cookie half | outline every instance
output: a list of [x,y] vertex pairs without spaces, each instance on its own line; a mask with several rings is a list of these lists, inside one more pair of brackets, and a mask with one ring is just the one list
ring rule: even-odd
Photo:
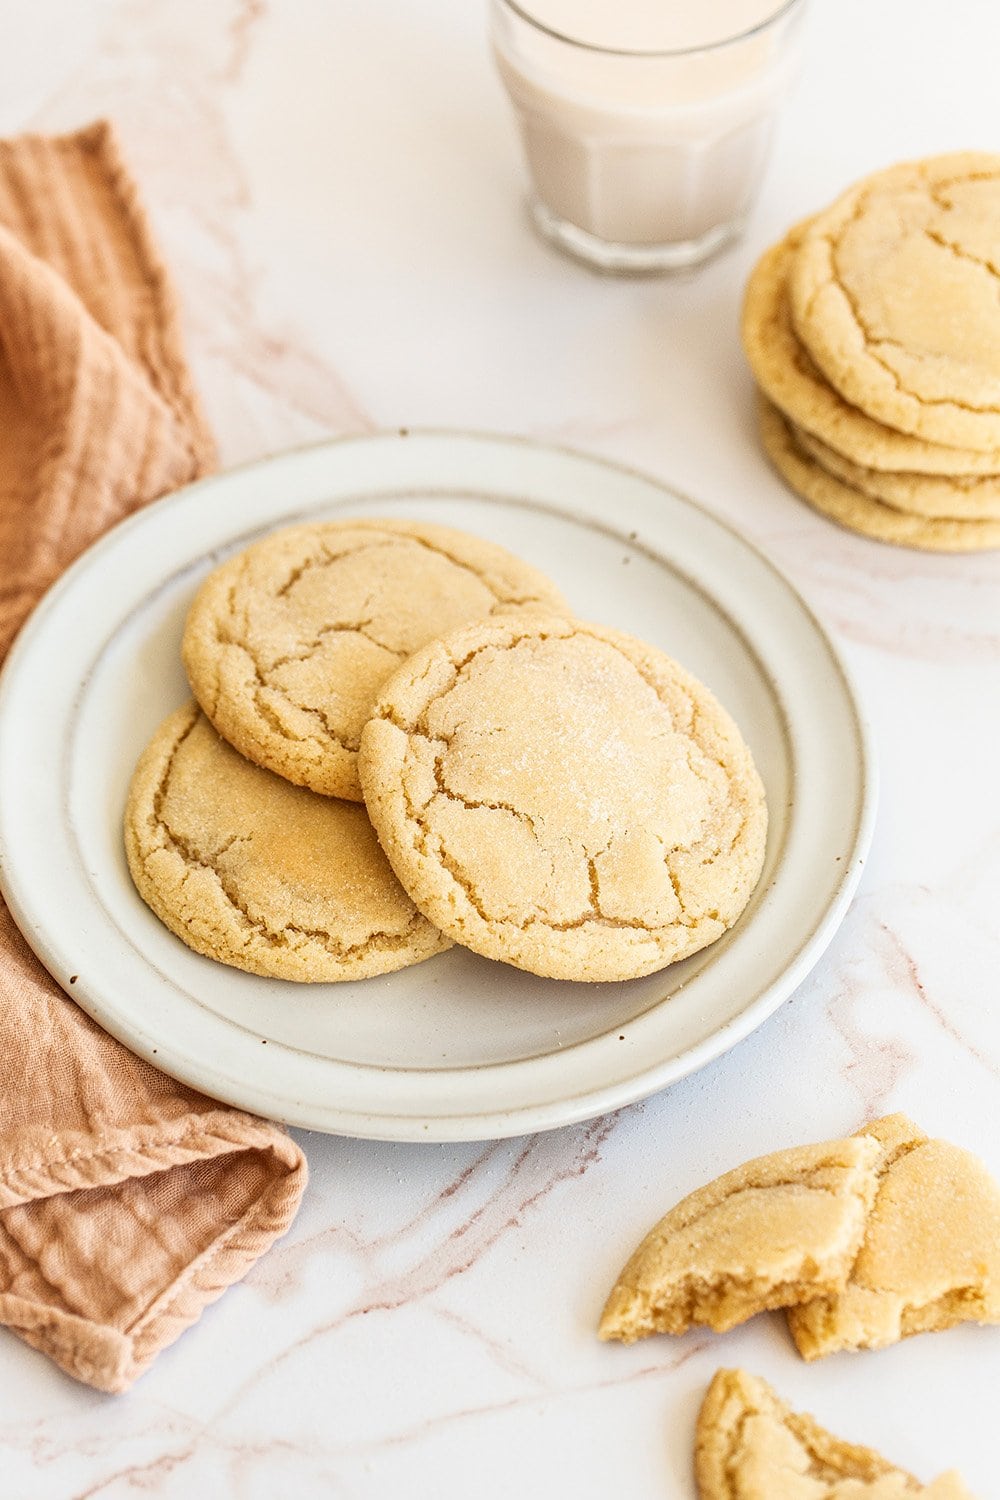
[[791,316],[798,336],[830,383],[851,403],[887,425],[934,442],[988,451],[1000,446],[1000,157],[969,151],[896,166],[864,179],[813,220],[803,235],[789,272]]
[[156,732],[133,774],[125,816],[125,844],[130,871],[138,892],[165,925],[196,952],[251,973],[300,981],[333,982],[383,974],[421,961],[451,945],[413,906],[390,870],[363,807],[314,794],[250,763],[221,738],[193,703],[171,714]]
[[864,1134],[878,1144],[877,1191],[861,1243],[844,1286],[805,1306],[789,1310],[789,1325],[798,1350],[809,1361],[840,1350],[884,1347],[912,1334],[945,1329],[963,1321],[1000,1323],[1000,1189],[981,1162],[971,1153],[941,1140],[930,1140],[904,1115],[893,1115],[865,1127]]
[[466,622],[500,613],[542,608],[549,613],[565,608],[561,594],[543,574],[497,545],[458,531],[400,520],[325,522],[281,530],[228,560],[205,579],[191,607],[183,637],[183,658],[193,693],[220,733],[245,756],[291,781],[327,795],[361,801],[356,757],[361,731],[382,684],[416,648]]
[[852,405],[830,384],[801,343],[792,324],[788,300],[788,276],[808,222],[794,228],[785,239],[767,250],[755,267],[747,284],[742,315],[742,338],[745,352],[758,384],[767,397],[797,425],[855,463],[877,470],[930,475],[1000,474],[1000,446],[987,454],[945,445],[895,431]]
[[697,1323],[724,1332],[763,1310],[806,1302],[842,1287],[861,1243],[876,1184],[874,1165],[880,1153],[874,1140],[851,1138],[780,1151],[745,1163],[687,1196],[656,1224],[626,1263],[608,1299],[599,1324],[600,1338],[628,1343],[657,1332],[681,1334]]
[[576,620],[521,617],[474,624],[424,648],[387,682],[362,735],[359,767],[368,809],[393,868],[417,905],[434,924],[471,950],[540,975],[571,980],[622,980],[653,972],[706,946],[738,920],[759,878],[765,852],[766,814],[763,788],[748,748],[729,715],[705,687],[665,654],[627,635]]
[[872,539],[928,551],[962,553],[1000,548],[1000,520],[966,520],[928,517],[910,514],[874,499],[828,472],[797,442],[794,428],[778,409],[762,398],[759,404],[759,427],[762,444],[774,467],[794,491],[824,515],[847,528]]
[[791,1410],[764,1380],[739,1369],[720,1369],[710,1384],[699,1413],[696,1432],[695,1465],[699,1500],[808,1500],[934,1500],[974,1500],[958,1474],[951,1470],[926,1486],[870,1449],[845,1442],[822,1428],[811,1416]]

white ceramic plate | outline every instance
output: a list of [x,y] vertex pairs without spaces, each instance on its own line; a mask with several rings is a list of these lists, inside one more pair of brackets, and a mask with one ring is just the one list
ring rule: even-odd
[[[20,636],[0,683],[0,875],[5,896],[34,950],[62,986],[106,1029],[167,1072],[215,1097],[289,1123],[337,1133],[406,1140],[480,1139],[554,1127],[623,1105],[686,1075],[741,1040],[779,1005],[816,962],[843,917],[871,839],[875,776],[861,714],[838,654],[798,595],[763,556],[696,505],[640,475],[577,454],[487,437],[426,433],[350,440],[296,452],[196,484],[138,514],[101,540],[49,592]],[[764,874],[749,908],[732,933],[693,958],[640,981],[586,986],[540,979],[456,949],[399,974],[349,984],[305,986],[253,977],[197,956],[158,923],[130,885],[120,830],[126,790],[136,758],[161,719],[188,696],[178,653],[184,615],[199,581],[220,559],[277,526],[315,517],[405,515],[466,529],[505,545],[551,574],[581,616],[633,632],[675,655],[715,691],[747,736],[767,788],[771,826]]]

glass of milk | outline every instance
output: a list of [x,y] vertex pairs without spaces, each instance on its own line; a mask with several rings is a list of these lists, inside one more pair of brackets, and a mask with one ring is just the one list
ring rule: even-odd
[[760,183],[778,108],[796,69],[804,0],[518,0],[492,0],[492,37],[496,61],[520,124],[532,185],[530,212],[540,234],[594,267],[611,272],[666,271],[697,266],[740,233]]

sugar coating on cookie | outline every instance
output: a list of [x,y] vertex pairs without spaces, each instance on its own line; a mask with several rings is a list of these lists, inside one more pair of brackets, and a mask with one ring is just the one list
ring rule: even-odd
[[742,312],[742,342],[754,376],[767,398],[798,425],[855,463],[877,470],[947,475],[976,474],[1000,474],[1000,444],[994,451],[982,453],[929,441],[891,429],[852,405],[828,382],[800,341],[792,324],[788,298],[788,275],[809,222],[796,226],[784,239],[763,253],[748,281]]
[[477,952],[544,976],[580,980],[620,980],[649,973],[702,948],[732,926],[746,905],[762,869],[766,836],[765,794],[748,748],[732,720],[706,688],[662,652],[620,632],[563,618],[521,617],[472,625],[420,650],[386,685],[362,734],[359,765],[367,806],[392,866],[420,909],[452,938]]
[[469,621],[500,613],[542,607],[549,613],[565,608],[560,592],[543,574],[497,545],[453,529],[399,520],[315,523],[281,530],[226,561],[202,583],[187,618],[182,653],[193,693],[220,733],[247,757],[291,781],[327,795],[361,801],[356,761],[361,730],[382,684],[412,652],[431,639]]
[[797,441],[794,426],[772,404],[761,397],[758,410],[759,427],[762,444],[774,467],[791,488],[815,509],[842,526],[871,539],[927,551],[948,552],[972,552],[1000,548],[1000,520],[968,520],[930,517],[912,514],[883,503],[850,486],[820,465]]
[[971,151],[896,166],[864,179],[813,220],[803,235],[789,273],[790,306],[796,332],[828,380],[850,402],[887,425],[932,441],[986,451],[1000,444],[1000,157]]
[[879,470],[855,463],[808,432],[792,424],[795,445],[828,473],[872,498],[901,511],[935,519],[984,520],[1000,520],[1000,475],[937,475]]
[[126,807],[125,842],[130,871],[138,892],[165,925],[198,953],[255,974],[301,981],[341,981],[386,973],[425,959],[451,945],[411,904],[386,862],[363,807],[316,795],[250,763],[223,741],[193,703],[174,712],[158,729],[134,772]]
[[951,1470],[926,1486],[872,1449],[845,1442],[820,1426],[810,1415],[794,1411],[781,1400],[767,1382],[740,1369],[720,1369],[706,1392],[696,1424],[695,1469],[700,1500],[974,1500],[958,1474]]
[[805,1302],[842,1285],[859,1248],[875,1191],[874,1165],[880,1150],[871,1139],[851,1138],[784,1150],[748,1162],[691,1193],[656,1224],[626,1263],[607,1301],[599,1325],[600,1338],[628,1343],[657,1332],[680,1334],[697,1323],[723,1332],[763,1310]]
[[930,1140],[904,1115],[893,1115],[865,1127],[865,1134],[878,1144],[877,1191],[861,1243],[843,1288],[789,1312],[789,1325],[799,1353],[811,1360],[839,1350],[884,1347],[919,1332],[945,1329],[963,1321],[1000,1323],[1000,1188],[974,1154],[941,1140]]

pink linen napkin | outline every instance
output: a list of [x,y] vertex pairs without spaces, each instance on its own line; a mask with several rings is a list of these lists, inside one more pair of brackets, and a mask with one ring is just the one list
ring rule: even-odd
[[[0,1321],[76,1377],[104,1391],[122,1391],[288,1228],[307,1181],[303,1154],[281,1128],[213,1102],[159,1074],[99,1029],[62,992],[34,957],[0,901]],[[186,368],[173,293],[110,126],[101,122],[66,137],[27,136],[0,143],[0,661],[39,595],[82,549],[130,511],[210,470],[215,452]]]

